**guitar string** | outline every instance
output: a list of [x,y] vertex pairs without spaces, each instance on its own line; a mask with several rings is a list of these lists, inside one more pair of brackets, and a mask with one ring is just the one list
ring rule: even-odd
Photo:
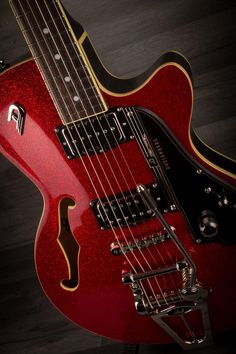
[[[90,180],[91,184],[92,184],[96,194],[97,194],[99,200],[102,206],[102,203],[99,197],[99,195],[94,185],[92,180]],[[34,50],[31,45],[29,45],[29,44],[28,42],[29,47],[31,46],[31,48],[30,48],[32,52],[33,52],[34,57],[38,59],[39,58],[36,54],[35,56],[33,50],[34,52]],[[53,75],[50,69],[50,66],[48,66],[48,68],[51,73],[52,79],[53,77]],[[87,170],[86,165],[84,165],[86,172]],[[63,117],[63,112],[61,111],[60,111],[62,115]],[[90,178],[90,176],[88,172],[86,173],[88,173],[88,177]],[[20,0],[18,0],[18,1],[21,6],[20,2]],[[42,75],[42,71],[40,69],[40,71]],[[63,100],[63,96],[61,94],[61,96]],[[80,156],[79,150],[78,152],[79,156]],[[81,160],[83,163],[85,162],[81,159]],[[21,5],[22,9],[24,11],[22,6]],[[67,107],[66,104],[65,107]],[[45,80],[46,82],[46,77]],[[68,132],[70,133],[69,130]],[[59,90],[58,92],[60,92]],[[33,15],[33,12],[32,13]]]
[[[138,114],[136,110],[135,110],[133,111],[136,117],[136,121],[134,118],[133,121],[129,115],[128,116],[128,120],[131,125],[137,136],[141,136],[145,133],[145,129],[143,126],[144,131],[141,130],[141,125],[144,125],[140,122]],[[174,286],[177,297],[181,298],[183,297],[181,293],[179,296],[178,285],[177,287],[174,279],[172,274],[171,272],[170,276],[173,287]],[[170,260],[171,261],[174,263],[172,264],[176,263],[177,260],[173,258],[169,251],[165,242],[164,242],[163,246],[165,249],[166,253],[167,253]],[[166,180],[166,178],[165,174],[162,170],[160,163],[159,162],[158,169],[159,170],[161,170],[162,174]],[[142,144],[143,149],[145,152],[145,146],[140,138],[141,142],[139,143]],[[170,240],[175,246],[176,247],[175,241],[171,238]],[[180,275],[178,271],[179,278],[180,276],[181,278],[181,273]],[[158,176],[160,176],[160,174],[158,171]],[[128,111],[128,107],[126,110]],[[158,248],[157,251],[159,252]],[[129,166],[126,167],[129,168]],[[168,179],[167,182],[168,184]]]
[[[132,110],[130,108],[126,108],[128,120],[127,120],[131,127],[132,131],[134,131],[137,139],[140,137],[142,137],[146,130],[142,131],[141,130],[140,125],[142,124],[139,119],[138,115],[135,109],[133,111],[136,116],[136,119],[131,119],[131,117],[128,113]],[[180,299],[178,288],[173,277],[172,273],[169,275],[174,289],[175,289],[175,293]],[[165,242],[164,241],[163,245],[165,249],[167,256],[168,254],[169,259],[173,264],[177,262],[175,258],[174,260],[170,253]],[[145,150],[147,150],[147,149],[141,138],[140,139],[140,143],[142,147],[143,155]],[[158,255],[162,258],[164,266],[165,265],[166,265],[162,256],[159,250],[159,247],[157,247],[153,248],[157,251]],[[168,241],[173,242],[176,248],[176,246],[174,240],[172,238]],[[127,163],[125,158],[124,157],[124,161],[127,165],[128,170],[129,169],[129,165]],[[159,169],[161,169],[161,165],[159,163]],[[164,280],[166,283],[166,280],[164,276]],[[132,175],[132,173],[130,170],[130,174]],[[173,299],[171,294],[171,299]],[[158,172],[158,176],[160,175]],[[157,183],[158,185],[158,180]]]
[[[128,265],[129,263],[134,272],[136,272],[136,270],[132,263],[129,259],[129,258],[125,253],[124,255],[125,257],[128,262]],[[114,233],[115,237],[116,238],[119,245],[122,251],[122,247],[120,243],[119,238],[116,234],[114,230],[112,229],[112,225],[110,225],[113,233]],[[146,292],[144,288],[143,289],[144,295],[146,296],[148,303],[149,301],[150,307],[151,305],[151,304],[148,297]],[[96,188],[94,188],[94,185],[92,181],[91,182],[91,183],[98,197],[100,200],[99,195],[97,191]],[[88,172],[87,168],[85,165],[85,170],[86,170],[89,177],[90,179],[90,176]],[[123,233],[123,231],[121,228],[121,232]],[[78,150],[78,155],[80,155],[79,152]],[[84,145],[85,151],[86,149]],[[106,194],[105,191],[104,194]],[[126,239],[125,236],[124,239]],[[52,76],[53,78],[53,75]],[[70,135],[70,132],[69,133]],[[83,163],[84,165],[84,162]],[[98,179],[99,181],[99,178]],[[100,183],[101,185],[101,182]],[[102,203],[101,204],[102,206]],[[124,234],[123,235],[124,237]],[[132,250],[131,251],[132,253]]]
[[[34,15],[32,9],[31,10],[34,17],[35,17]],[[50,70],[50,66],[48,66],[48,67],[50,71],[52,70]],[[79,150],[77,151],[80,156]],[[102,203],[101,200],[100,200],[100,202],[102,206]],[[53,75],[51,71],[51,74],[53,78]],[[66,108],[68,108],[65,104]],[[68,112],[70,111],[67,109],[68,110]],[[88,174],[90,173],[87,172]],[[45,43],[47,42],[45,41]],[[98,195],[98,193],[96,193]],[[70,112],[69,115],[70,115]],[[82,139],[81,142],[82,142]],[[31,8],[31,7],[29,6]],[[87,153],[88,154],[88,152]],[[38,6],[38,5],[37,5]],[[36,19],[36,18],[35,19]],[[36,20],[37,21],[37,20]],[[42,51],[43,52],[43,51]],[[58,68],[57,68],[58,69]],[[63,81],[63,80],[62,81]],[[68,91],[68,90],[67,90]],[[61,96],[62,97],[62,96]],[[71,136],[72,137],[72,136]],[[85,146],[84,146],[85,147]],[[86,149],[86,148],[85,149]],[[99,198],[100,199],[100,198]]]
[[[107,159],[108,164],[109,162]],[[102,149],[102,146],[101,147]],[[109,164],[109,165],[110,165],[111,164]],[[112,169],[111,168],[111,170],[112,170]],[[160,288],[160,290],[161,290],[161,289]]]
[[[158,287],[160,288],[160,286]],[[109,161],[108,162],[109,164]],[[161,290],[162,289],[160,289],[160,290]]]
[[[122,170],[118,162],[115,154],[106,135],[104,133],[104,138],[105,138],[107,142],[113,157],[120,172],[126,185],[127,189],[130,193],[130,194],[135,202],[134,197],[127,182]],[[127,160],[125,159],[122,151],[114,133],[112,129],[111,128],[111,132],[116,142],[116,145],[120,151],[125,162],[126,166],[128,166]],[[163,298],[166,298],[161,288],[157,279],[155,279]],[[156,260],[153,255],[149,248],[148,247],[148,252],[151,257],[155,262]],[[140,250],[141,249],[135,237],[134,239],[136,247]],[[107,161],[112,172],[114,177],[115,177],[113,170],[111,167],[109,160],[106,158]],[[137,184],[129,168],[129,172],[135,184],[136,186]],[[102,132],[102,127],[99,118],[97,118],[97,120],[100,126]],[[151,267],[148,261],[144,258],[144,259],[151,270]],[[107,122],[108,122],[107,118],[105,114],[102,114],[103,118],[105,118]],[[160,256],[164,264],[164,260],[159,251]],[[67,29],[65,25],[64,21],[62,21],[64,28]],[[100,146],[102,148],[101,142],[97,139]],[[135,207],[138,208],[138,204],[134,203]],[[93,125],[91,125],[95,135],[95,132]],[[128,208],[132,216],[132,213],[129,207],[128,205],[128,207]],[[58,13],[59,16],[60,14],[58,10],[56,6],[56,9]],[[76,49],[76,54],[78,57],[78,53]],[[120,191],[121,190],[122,191],[122,190],[119,184]],[[122,193],[122,194],[125,199],[123,192]],[[139,230],[140,231],[139,227],[137,226]],[[140,211],[140,209],[137,210]]]
[[[111,147],[106,135],[104,135],[104,136],[107,141],[114,158],[115,158],[118,168],[119,168],[125,182],[126,182],[125,178],[121,168],[117,161],[116,157],[113,151],[113,149],[111,149]],[[149,254],[154,261],[156,261],[153,254],[152,253],[148,247],[148,250]],[[165,297],[161,288],[156,278],[155,280],[158,285],[160,291],[163,297]],[[115,139],[119,150],[121,150],[116,138],[112,130],[111,131]],[[127,187],[130,192],[131,196],[132,194],[132,193],[127,183],[126,183]],[[159,251],[158,252],[164,264],[164,260]],[[135,243],[137,247],[137,248],[141,249],[140,248],[135,239]],[[62,22],[65,29],[67,29],[64,22]],[[104,118],[108,119],[107,118],[105,114],[103,114]],[[110,165],[109,160],[107,158],[107,161],[110,167]],[[98,117],[98,120],[100,127],[101,125],[99,119]],[[134,181],[134,177],[131,172],[131,174]],[[92,127],[92,128],[95,134],[95,132],[93,126]],[[147,262],[150,268],[151,269],[149,262]],[[128,166],[126,159],[125,161],[127,166]],[[58,11],[58,8],[57,11],[59,15],[60,15]],[[101,142],[97,139],[99,143]],[[101,149],[102,147],[100,143]],[[112,168],[111,171],[113,172]],[[77,55],[77,50],[76,53]],[[136,182],[135,184],[137,184]]]
[[[113,195],[115,195],[111,184],[105,173],[104,168],[98,156],[98,154],[96,154],[94,146],[93,145],[93,149],[99,163],[104,175],[105,176]],[[120,189],[122,191],[118,181],[114,173],[106,154],[105,153],[105,158],[116,181],[116,182]],[[60,33],[55,23],[53,18],[52,20],[57,31],[59,35],[66,50],[67,52],[67,49],[62,38]],[[138,263],[142,270],[144,271],[144,269],[142,266],[135,253],[133,251],[133,255],[135,259]],[[134,239],[132,231],[128,223],[126,223],[130,234],[133,238]],[[145,257],[144,258],[143,252],[140,252],[143,257],[144,261],[148,264],[149,268],[152,269],[151,268],[148,262]],[[152,287],[151,282],[148,281],[148,282],[153,294],[155,293]],[[125,216],[121,207],[120,210],[125,221]],[[163,296],[162,290],[157,281],[156,282],[159,287],[159,289]],[[88,135],[87,131],[82,121],[82,123],[83,127],[87,135]],[[55,41],[53,40],[55,46],[58,51],[59,49]],[[90,125],[95,133],[93,126],[90,120],[89,121]],[[63,63],[67,70],[68,73],[69,71],[65,63],[63,60]],[[76,87],[73,81],[74,80],[71,80],[73,84],[75,91]],[[46,25],[46,21],[41,12],[41,14]],[[100,147],[103,148],[99,140],[100,139],[97,139],[100,144]],[[75,66],[73,70],[77,73]],[[82,80],[81,81],[83,88],[84,86]],[[47,5],[46,5],[49,12],[51,12],[50,11]],[[74,64],[72,60],[71,61],[73,66],[75,65]],[[59,16],[59,19],[61,19],[61,16]],[[62,24],[64,25],[64,23],[62,20]],[[79,76],[77,75],[79,80],[80,80]],[[92,109],[93,109],[92,103],[91,105]],[[122,193],[122,194],[124,198],[123,191]],[[86,94],[88,97],[87,93],[87,91]],[[90,102],[89,98],[89,96],[88,99]],[[77,55],[77,50],[76,53]]]

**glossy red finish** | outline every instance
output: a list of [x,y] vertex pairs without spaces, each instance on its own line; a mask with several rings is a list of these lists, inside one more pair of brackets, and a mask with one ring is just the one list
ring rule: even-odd
[[[120,189],[135,188],[135,184],[128,171],[118,148],[113,150],[126,178],[126,183],[111,151],[99,156],[103,169],[95,156],[91,158],[103,184],[99,183],[88,158],[68,160],[64,154],[54,132],[55,128],[62,124],[34,62],[29,61],[7,71],[0,78],[0,150],[30,178],[39,187],[44,199],[44,209],[35,244],[35,259],[38,276],[46,294],[58,309],[74,322],[96,333],[110,337],[131,342],[154,343],[165,343],[173,341],[149,317],[138,315],[134,307],[133,296],[128,286],[121,283],[121,272],[129,269],[123,256],[113,256],[110,252],[110,244],[116,239],[111,231],[101,231],[89,205],[90,200],[97,198],[83,164],[85,164],[100,195],[118,193]],[[175,226],[177,235],[197,265],[199,281],[208,289],[212,289],[209,298],[209,310],[214,333],[235,328],[236,304],[236,290],[234,280],[236,264],[235,252],[236,246],[231,245],[211,244],[198,245],[194,242],[181,214],[175,213],[165,216],[170,224]],[[201,160],[191,147],[188,134],[192,105],[192,93],[190,81],[184,72],[177,66],[170,64],[157,71],[148,83],[134,93],[119,97],[103,93],[109,107],[139,105],[150,109],[164,120],[180,142],[196,160]],[[79,287],[73,291],[64,290],[60,284],[61,280],[68,277],[68,269],[65,257],[57,241],[60,226],[59,221],[58,208],[59,202],[65,197],[71,197],[76,203],[75,208],[69,210],[69,221],[71,229],[80,248],[78,263],[79,275]],[[153,177],[136,143],[132,141],[122,145],[121,148],[137,183],[149,183],[153,181]],[[14,102],[22,104],[27,112],[23,136],[18,135],[14,122],[7,122],[7,116],[9,105]],[[146,235],[161,228],[157,221],[151,221],[132,229],[136,239],[142,234]],[[234,185],[236,180],[201,161],[210,170]],[[177,255],[176,249],[171,255],[163,253],[167,250],[162,246],[163,256],[165,261]],[[148,260],[153,265],[153,260],[148,252],[144,252]],[[129,232],[125,230],[126,236],[130,238]]]

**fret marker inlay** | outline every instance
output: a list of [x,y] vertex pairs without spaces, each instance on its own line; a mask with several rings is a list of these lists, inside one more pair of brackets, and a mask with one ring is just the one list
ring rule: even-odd
[[30,50],[38,65],[39,70],[42,74],[56,108],[63,123],[66,124],[70,122],[92,117],[103,112],[108,111],[95,79],[79,45],[71,28],[65,12],[60,4],[62,0],[52,0],[48,1],[44,0],[33,1],[25,0],[9,0],[17,19],[22,32],[25,36]]

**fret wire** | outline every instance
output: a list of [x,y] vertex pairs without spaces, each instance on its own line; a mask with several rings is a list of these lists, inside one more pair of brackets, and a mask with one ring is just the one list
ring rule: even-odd
[[[43,56],[36,53],[36,48],[39,50],[40,49],[36,47],[30,45],[30,39],[29,41],[30,36],[29,34],[31,33],[30,28],[27,23],[28,17],[26,19],[26,16],[21,11],[21,6],[18,2],[14,1],[10,1],[10,4],[12,8],[14,14],[18,20],[17,19],[18,25],[19,25],[21,30],[25,29],[26,27],[30,29],[29,30],[24,32],[23,34],[27,43],[28,44],[33,56],[38,59],[36,62],[39,67],[39,69],[41,69],[42,65],[42,64],[39,59],[43,58]],[[57,99],[58,94],[54,92],[59,90],[58,89],[57,87],[52,87],[55,85],[49,85],[46,75],[45,70],[41,70],[41,74],[47,87],[49,92],[53,98],[59,114],[60,111],[60,116],[62,120],[64,120],[63,118],[65,110],[65,107],[60,105]],[[31,38],[31,43],[32,41],[32,36]],[[19,14],[21,15],[16,15]]]
[[[60,106],[60,111],[65,111],[65,109],[61,107],[63,101],[58,99],[58,95],[55,93],[58,89],[55,84],[52,84],[51,75],[55,79],[61,91],[65,94],[65,84],[60,76],[60,71],[64,70],[63,73],[64,79],[68,77],[75,83],[76,81],[75,89],[78,90],[79,95],[72,91],[71,85],[68,81],[66,85],[73,97],[79,97],[88,113],[88,115],[101,112],[101,99],[99,93],[90,100],[90,94],[94,92],[98,93],[98,92],[95,86],[91,84],[90,76],[84,63],[79,60],[80,54],[74,44],[68,43],[68,53],[64,49],[60,50],[60,54],[55,50],[55,44],[58,46],[59,39],[65,35],[68,36],[68,31],[64,30],[64,25],[60,25],[61,34],[52,33],[57,43],[53,43],[47,37],[45,42],[44,32],[40,30],[40,26],[43,28],[49,28],[48,24],[42,24],[42,20],[40,16],[37,16],[39,23],[35,23],[33,16],[29,16],[30,20],[27,25],[25,18],[15,1],[14,5],[17,9],[18,22],[33,55],[38,64],[41,72],[44,72],[44,78],[48,87],[52,86],[50,91],[53,95],[54,102],[57,102],[57,107]],[[45,43],[49,46],[50,50],[61,56],[62,59],[55,64],[49,55],[45,54],[48,50]],[[81,112],[81,104],[78,102],[74,102],[75,107]],[[63,21],[56,13],[55,17],[58,25]],[[67,72],[61,64],[62,60],[70,68]],[[70,61],[73,60],[73,65],[76,66],[76,72],[71,70],[71,66]],[[51,74],[47,69],[47,64],[43,61],[49,62]],[[77,75],[80,74],[80,78],[81,82],[74,78]],[[70,103],[70,113],[75,115]],[[49,31],[53,32],[54,29],[50,27]],[[34,35],[36,39],[36,43],[32,38]],[[54,68],[56,67],[58,71],[57,73]],[[52,21],[50,21],[49,25],[52,25]],[[33,2],[30,2],[31,7]],[[92,102],[92,109],[90,107]],[[28,14],[28,8],[26,10]],[[48,56],[45,59],[44,56]]]
[[[47,44],[48,48],[49,46],[50,51],[55,53],[56,51],[54,44],[50,41],[48,39]],[[60,66],[62,67],[60,68],[64,77],[69,75],[68,71],[72,72],[72,70],[68,70],[66,71],[64,66]],[[44,52],[44,48],[46,53],[48,50],[44,41],[42,41],[41,48],[42,52]],[[83,88],[81,83],[79,82],[77,82],[78,90],[81,92],[83,92]],[[88,80],[88,77],[84,76],[85,81],[84,86],[87,84],[87,80],[88,81],[88,85],[91,86],[90,82]],[[71,79],[72,80],[76,81],[74,77],[75,73],[72,74],[74,75],[70,75]],[[59,36],[58,35],[54,35],[53,38],[55,39],[53,40],[58,39]],[[60,54],[62,58],[63,56],[63,55],[65,52],[65,50],[63,54],[62,55],[62,51],[60,47]],[[40,36],[41,34],[39,30],[38,32],[40,33],[35,32],[37,33],[37,36]],[[69,62],[68,64],[66,60],[63,61],[67,63],[67,66],[71,66]],[[69,48],[72,46],[68,46]],[[86,100],[86,96],[84,99]],[[59,63],[58,63],[59,65],[61,64]],[[54,67],[54,64],[53,65]]]
[[[62,80],[60,73],[55,65],[48,64],[49,56],[45,56],[44,53],[47,52],[42,50],[42,44],[40,50],[38,46],[32,46],[33,51],[41,52],[43,54],[41,58],[38,58],[38,64],[40,65],[41,71],[43,71],[45,77],[47,82],[52,89],[52,91],[54,99],[61,108],[64,114],[63,115],[63,119],[67,122],[69,118],[67,110],[69,110],[69,115],[75,112],[75,110],[71,104],[71,103],[70,99],[66,99],[68,98],[68,94],[64,86],[64,85],[61,84]],[[63,100],[58,93],[58,88],[59,86],[63,97]],[[79,107],[79,109],[81,109],[81,105],[82,104],[78,103]],[[59,77],[56,81],[55,76]],[[54,93],[57,92],[57,94]],[[66,105],[67,109],[65,107]]]
[[[100,111],[101,113],[105,111],[103,110],[106,110],[106,105],[102,98],[102,97],[98,88],[92,75],[89,71],[89,70],[86,66],[81,65],[80,68],[81,66],[84,70],[84,72],[87,76],[87,79],[91,82],[90,85],[90,86],[94,88],[94,90],[97,94],[98,102],[97,102],[100,107]],[[75,37],[71,35],[71,37],[69,36],[69,32],[67,29],[68,36],[68,40],[72,42],[74,42],[71,40]],[[59,14],[59,9],[55,4],[55,2],[60,3],[57,1],[55,1],[54,4],[57,11]],[[81,60],[78,55],[78,58],[81,64],[82,63],[84,63],[84,60],[81,61]],[[72,60],[72,63],[77,74],[78,77],[78,74]],[[66,27],[66,25],[64,21],[62,21],[64,27]],[[78,52],[79,54],[78,50],[75,50],[76,55]],[[91,84],[92,82],[94,85],[93,87]],[[77,41],[75,38],[76,43],[77,45]],[[89,96],[88,99],[90,103],[91,103],[89,99]],[[82,84],[84,85],[83,81]],[[88,76],[87,74],[88,71]],[[102,111],[101,109],[102,107]],[[82,59],[82,56],[81,57]]]
[[[77,76],[76,77],[77,85],[81,85],[82,86],[82,90],[80,92],[83,98],[83,102],[86,107],[90,107],[91,103],[91,102],[84,87],[87,83],[87,80],[91,88],[92,83],[89,77],[86,78],[85,82],[83,82],[79,76],[74,62],[72,60],[72,69],[71,73],[75,74]],[[71,43],[74,51],[78,54],[79,54],[78,49],[73,43],[72,38],[71,38],[68,30],[66,30],[66,33],[68,37],[67,40],[64,38],[63,44],[69,40]],[[66,51],[70,58],[71,60],[71,56],[68,52],[67,46],[64,45],[64,47]],[[81,66],[81,60],[79,55],[77,55],[78,59],[78,62]],[[101,105],[101,99],[98,95],[99,104]],[[72,85],[75,81],[73,80],[73,76],[71,76],[72,81],[71,79]],[[66,26],[61,22],[64,28]],[[97,90],[94,85],[93,88],[96,89],[96,93],[97,91]],[[77,79],[77,78],[79,78],[79,82]],[[48,6],[50,5],[52,4],[48,4]],[[59,34],[60,36],[61,38],[61,34]],[[44,9],[43,7],[42,12]],[[85,92],[85,96],[84,94]]]
[[[56,106],[59,110],[62,121],[66,123],[69,119],[70,121],[70,114],[75,112],[74,108],[71,112],[71,104],[67,104],[66,100],[61,93],[61,90],[58,90],[58,88],[57,83],[52,81],[50,86],[49,83],[47,79],[49,73],[49,77],[53,79],[53,75],[49,65],[48,66],[47,60],[43,55],[42,58],[36,62],[41,67],[41,74],[43,75],[46,85],[47,85]],[[32,48],[31,48],[33,56],[34,55],[36,50],[40,52],[40,48],[38,47],[34,47]],[[63,91],[63,86],[61,88]],[[71,103],[70,100],[69,103]]]
[[[65,91],[65,89],[63,86],[65,80],[67,77],[68,82],[67,86],[67,90],[70,91],[71,96],[76,94],[76,92],[70,84],[69,84],[71,80],[75,81],[74,76],[70,75],[65,69],[63,65],[60,68],[60,73],[59,71],[59,67],[57,67],[53,64],[51,60],[50,60],[49,64],[53,78],[56,81],[58,85],[62,87],[63,91]],[[89,106],[86,101],[87,98],[83,91],[91,90],[93,94],[93,87],[89,86],[88,87],[86,86],[82,87],[81,83],[77,82],[77,89],[78,89],[80,93],[80,97],[86,107]],[[42,53],[44,53],[45,45],[42,45],[41,48]],[[44,66],[44,70],[46,70],[48,76],[48,70],[47,66]],[[51,80],[49,75],[49,80]]]
[[[78,78],[77,67],[83,66],[84,62],[82,61],[81,63],[81,56],[78,50],[78,48],[73,41],[69,32],[69,31],[62,21],[61,22],[61,17],[57,16],[55,16],[56,20],[56,24],[51,22],[53,30],[54,30],[55,26],[58,27],[55,29],[60,30],[59,36],[62,37],[64,42],[64,43],[68,43],[69,40],[70,45],[65,47],[65,46],[60,47],[60,52],[62,47],[64,51],[69,56],[70,60],[72,55],[75,51],[77,53],[77,57],[76,64],[75,62],[74,64],[72,60],[72,66],[74,67],[74,72]],[[82,86],[83,85],[88,83],[91,87],[92,83],[89,76],[88,76],[84,78],[86,83],[82,82]],[[48,7],[52,10],[53,3],[48,3]],[[44,14],[45,7],[42,7],[42,13]],[[55,39],[56,42],[58,38],[56,34]],[[51,29],[50,25],[47,27]],[[86,99],[89,101],[89,98]],[[64,39],[63,37],[65,34]],[[65,28],[65,26],[66,27],[66,31]],[[98,102],[101,103],[101,102],[102,101]],[[73,73],[73,68],[72,71]]]
[[[108,177],[105,172],[102,165],[100,160],[99,159],[97,155],[97,159],[99,163],[102,168],[102,170],[104,173],[108,183],[110,185]],[[143,268],[141,264],[135,254],[133,254],[134,257],[138,263],[141,268],[143,269]],[[122,230],[121,226],[120,229],[127,244],[128,246],[128,242],[127,239],[125,235],[122,231]],[[147,299],[148,302],[149,300],[147,294],[143,286],[141,284],[144,294],[146,295]],[[149,286],[151,288],[153,296],[155,297],[155,294],[153,289],[151,285],[148,280]],[[134,240],[134,236],[132,232],[132,231],[128,225],[129,224],[127,224],[129,231],[133,238]],[[141,251],[141,254],[146,261],[146,263],[148,264],[149,268],[150,266],[145,257]],[[132,269],[132,263],[127,257],[127,259]],[[87,130],[86,130],[84,125],[82,125],[85,130],[86,135],[87,134]],[[97,176],[100,183],[101,185],[101,182],[98,176]],[[90,123],[90,124],[93,130],[93,128],[91,122]],[[112,189],[112,194],[114,194],[113,190]],[[94,146],[92,146],[93,148],[94,150]],[[106,193],[104,189],[105,195]],[[95,168],[94,171],[96,172]],[[151,302],[150,305],[151,307]],[[77,132],[78,134],[78,131]],[[110,167],[110,164],[109,165]],[[93,167],[94,169],[94,166]],[[119,244],[119,241],[118,242]],[[158,300],[157,301],[158,303]]]
[[[78,110],[73,109],[72,110],[71,103],[71,94],[68,94],[67,90],[65,88],[62,84],[61,88],[63,99],[58,96],[56,98],[57,102],[62,106],[63,104],[67,106],[67,108],[70,108],[70,115],[78,115],[77,111],[83,112],[82,117],[84,117],[87,115],[80,102],[75,102],[75,104]],[[50,86],[54,88],[53,92],[54,91],[58,90],[58,83],[61,83],[62,80],[61,75],[56,74],[56,75],[53,74],[54,72],[52,68],[49,72],[49,66],[47,66],[45,62],[41,61],[44,60],[44,57],[41,58],[39,58],[39,62],[41,59],[40,66],[44,68],[43,69],[48,82],[49,82]],[[67,123],[70,120],[68,116],[67,120],[68,112],[64,117]],[[88,114],[91,115],[91,109]],[[63,112],[65,109],[64,107]]]
[[[79,66],[76,64],[77,65],[76,70],[77,68],[77,73],[81,79],[81,80],[86,81],[84,80],[88,79],[89,75],[86,64],[85,66],[81,65]],[[38,41],[33,43],[31,39],[31,42],[27,41],[28,46],[31,47],[37,47],[40,43],[41,47],[44,42],[43,38],[42,40],[38,40]],[[72,60],[75,62],[78,60],[77,55],[74,53],[73,52],[70,56],[70,60],[69,57],[66,61],[64,58],[64,62],[67,63]],[[64,57],[65,51],[66,50],[60,49],[60,53],[61,53],[60,57]],[[70,45],[71,44],[68,44],[68,48]],[[79,61],[78,63],[80,64]],[[27,32],[29,32],[28,30]],[[56,54],[58,54],[57,52]]]
[[[135,272],[135,268],[134,268],[130,259],[124,254],[124,255],[134,272]],[[126,241],[126,242],[128,246],[128,242],[126,237],[121,228],[120,229],[121,231],[125,241]],[[101,185],[102,186],[100,179],[97,174],[96,170],[93,171],[95,172],[97,177],[98,177],[98,180]],[[93,183],[92,179],[91,182],[94,188],[96,193],[98,194],[95,186]],[[113,232],[119,244],[119,239],[114,231]],[[147,302],[148,300],[148,298],[145,290],[142,285],[143,291],[145,294],[147,298]],[[142,269],[142,267],[137,257],[135,255],[135,259],[139,262],[138,263],[141,267]],[[134,239],[134,236],[131,231],[131,233]],[[104,188],[102,187],[103,191],[105,192]],[[92,165],[94,168],[93,164]],[[86,166],[85,167],[86,169]],[[86,170],[87,172],[87,169]],[[89,174],[88,175],[89,177]],[[107,179],[107,176],[106,177]]]
[[[82,90],[80,90],[80,98],[83,104],[84,108],[85,109],[88,116],[93,115],[94,115],[95,112],[100,112],[100,106],[97,101],[97,99],[94,105],[96,107],[91,106],[91,101],[89,100],[87,105],[87,103],[86,98],[87,100],[86,93],[85,95],[86,91],[85,88],[80,83]],[[72,76],[71,79],[72,84],[74,79]],[[74,106],[77,106],[78,104],[79,103],[74,103]],[[67,72],[64,72],[64,75],[67,75]],[[61,68],[64,70],[64,67]],[[63,62],[65,65],[64,61],[63,59]],[[85,116],[87,115],[83,115],[83,117]]]

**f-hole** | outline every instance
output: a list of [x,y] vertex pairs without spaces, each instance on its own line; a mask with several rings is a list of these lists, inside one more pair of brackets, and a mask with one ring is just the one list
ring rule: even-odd
[[63,289],[69,291],[75,291],[79,284],[78,264],[79,246],[74,237],[71,231],[68,219],[68,208],[71,208],[75,206],[75,202],[69,198],[65,198],[60,201],[59,207],[59,213],[60,231],[57,240],[64,255],[68,268],[68,279],[61,280],[60,284]]

